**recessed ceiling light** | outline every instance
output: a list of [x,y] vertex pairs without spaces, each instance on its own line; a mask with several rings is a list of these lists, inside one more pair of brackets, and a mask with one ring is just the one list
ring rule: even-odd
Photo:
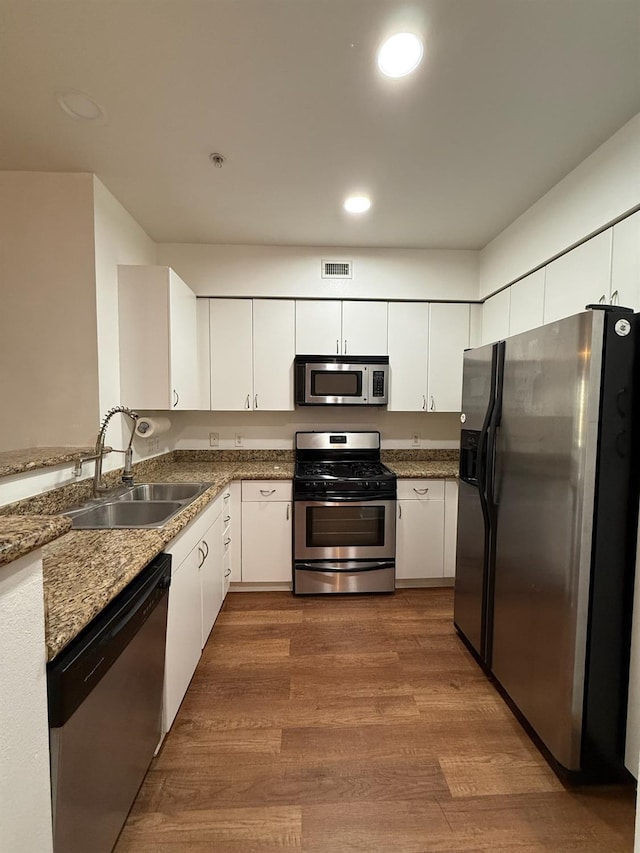
[[77,119],[95,123],[104,123],[107,119],[106,111],[88,95],[77,90],[68,90],[57,93],[57,100],[59,105],[64,112],[71,117]]
[[362,213],[368,211],[371,206],[371,202],[370,199],[364,196],[351,196],[345,200],[344,205],[345,210],[350,213]]
[[392,36],[382,43],[377,54],[377,64],[381,73],[387,76],[395,78],[406,76],[416,69],[423,57],[423,46],[421,40],[413,33],[399,33]]

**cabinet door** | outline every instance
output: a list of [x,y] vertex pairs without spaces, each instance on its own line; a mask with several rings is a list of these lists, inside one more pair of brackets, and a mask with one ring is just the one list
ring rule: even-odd
[[482,318],[482,344],[492,343],[507,337],[509,333],[510,297],[510,287],[487,299],[483,305]]
[[397,579],[413,579],[442,578],[444,571],[444,500],[399,500],[398,505],[396,573]]
[[447,480],[445,483],[445,508],[444,531],[444,577],[451,578],[455,577],[456,563],[457,533],[458,493],[458,482],[455,480]]
[[594,237],[547,265],[545,283],[544,322],[548,323],[584,311],[587,304],[594,304],[600,301],[609,301],[611,278],[611,262],[612,228]]
[[253,396],[252,314],[252,301],[248,299],[211,299],[210,304],[210,352],[211,374],[211,409],[227,411],[252,409]]
[[254,389],[253,408],[257,410],[277,411],[294,409],[293,380],[293,363],[295,355],[295,304],[293,300],[258,300],[253,300],[253,358],[254,364],[253,383]]
[[527,276],[509,287],[510,296],[509,335],[517,334],[538,327],[544,323],[544,301],[545,269],[543,268]]
[[639,211],[613,226],[611,298],[614,304],[632,308],[637,312],[640,311],[640,211]]
[[297,354],[335,355],[340,353],[341,339],[341,302],[337,300],[299,300],[295,302],[296,322],[295,350]]
[[464,350],[469,347],[469,304],[433,303],[430,307],[428,373],[428,411],[457,412],[461,409],[463,358]]
[[342,355],[388,355],[388,302],[373,302],[342,301]]
[[164,731],[168,731],[174,720],[200,658],[202,634],[201,621],[201,591],[199,570],[200,554],[196,546],[172,574],[168,607],[163,715]]
[[278,502],[242,501],[242,582],[292,582],[292,547],[291,504],[287,502]]
[[388,411],[424,411],[427,406],[427,369],[429,322],[429,304],[422,302],[391,303],[388,307],[388,352],[390,360],[390,375]]
[[202,612],[202,627],[201,646],[205,645],[223,602],[224,594],[223,563],[223,515],[219,514],[215,521],[207,531],[199,547],[202,552],[200,559],[201,602]]
[[171,268],[169,272],[170,362],[171,388],[171,404],[174,409],[191,410],[199,408],[199,393],[197,351],[197,333],[196,296]]

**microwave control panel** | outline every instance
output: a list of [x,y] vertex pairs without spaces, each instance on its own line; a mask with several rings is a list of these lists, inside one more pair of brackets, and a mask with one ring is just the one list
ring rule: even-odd
[[382,397],[385,395],[384,386],[384,371],[380,370],[373,370],[373,397]]

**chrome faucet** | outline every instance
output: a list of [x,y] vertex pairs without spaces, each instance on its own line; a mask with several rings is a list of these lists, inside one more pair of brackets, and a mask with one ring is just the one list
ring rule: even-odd
[[104,446],[106,430],[111,418],[118,413],[124,414],[131,418],[134,424],[127,448],[123,451],[115,451],[125,453],[125,463],[123,473],[121,478],[123,483],[129,485],[133,484],[133,471],[132,464],[133,458],[132,443],[135,431],[135,423],[140,415],[127,407],[123,406],[116,406],[108,411],[103,420],[99,430],[93,454],[86,456],[80,456],[76,463],[74,470],[74,476],[81,476],[83,462],[95,460],[95,465],[92,492],[92,497],[96,497],[109,489],[102,480],[102,462],[105,455],[112,451]]

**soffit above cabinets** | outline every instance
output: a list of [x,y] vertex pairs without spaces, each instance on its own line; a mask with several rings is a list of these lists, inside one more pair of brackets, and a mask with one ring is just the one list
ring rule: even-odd
[[[3,129],[0,170],[94,171],[155,241],[426,248],[481,248],[640,110],[639,0],[419,0],[407,5],[387,0],[210,0],[65,0],[0,0],[0,119]],[[424,36],[424,57],[415,74],[396,80],[382,78],[375,69],[375,51],[384,37],[397,30],[412,30]],[[70,89],[88,93],[105,112],[98,122],[84,122],[64,114],[55,96]],[[342,210],[342,199],[352,193],[366,193],[372,200],[372,210],[354,219]],[[213,151],[226,158],[220,169],[209,160]]]

